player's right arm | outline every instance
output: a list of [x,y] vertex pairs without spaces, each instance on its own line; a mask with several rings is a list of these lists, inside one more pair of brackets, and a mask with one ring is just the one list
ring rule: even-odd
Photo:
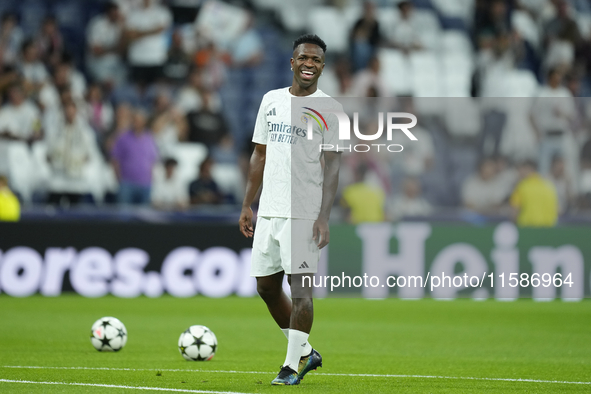
[[266,152],[268,137],[268,129],[266,117],[266,109],[269,96],[265,95],[262,100],[257,116],[252,140],[256,145],[250,160],[245,196],[243,202],[239,223],[239,229],[246,238],[253,237],[254,232],[252,222],[253,213],[251,207],[253,201],[262,183],[266,157]]
[[266,156],[266,145],[256,144],[255,148],[250,160],[246,190],[239,222],[240,231],[247,237],[253,237],[253,230],[252,221],[253,213],[251,207],[253,201],[262,183]]

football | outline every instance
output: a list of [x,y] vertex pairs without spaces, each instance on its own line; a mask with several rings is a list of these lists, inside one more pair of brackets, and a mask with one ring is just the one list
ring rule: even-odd
[[215,335],[208,327],[200,325],[193,325],[181,334],[178,341],[178,347],[181,354],[186,360],[193,361],[207,361],[213,358],[217,349],[217,339]]
[[104,352],[119,351],[124,347],[127,341],[127,331],[125,326],[119,319],[112,317],[103,317],[95,322],[92,326],[91,330],[90,339],[93,346],[99,351]]

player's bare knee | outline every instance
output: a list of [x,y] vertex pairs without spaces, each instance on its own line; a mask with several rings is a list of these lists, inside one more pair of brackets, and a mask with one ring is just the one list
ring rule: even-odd
[[277,286],[277,285],[274,281],[266,280],[257,280],[257,291],[261,298],[266,301],[276,299],[281,295],[282,289],[281,285]]

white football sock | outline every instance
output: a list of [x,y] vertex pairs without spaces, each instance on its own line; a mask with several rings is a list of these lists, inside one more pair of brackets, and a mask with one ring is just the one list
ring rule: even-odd
[[294,329],[290,329],[289,334],[288,346],[287,353],[285,361],[283,365],[288,366],[292,369],[297,372],[298,371],[299,361],[302,355],[302,351],[308,344],[307,340],[309,336],[309,334]]
[[[303,346],[301,358],[309,355],[312,351],[312,347],[307,340],[305,348]],[[288,340],[289,342],[289,333],[290,329],[280,329]]]
[[289,333],[290,329],[288,328],[285,329],[281,328],[281,330],[287,339],[289,340]]
[[304,347],[302,347],[302,352],[301,357],[309,356],[312,351],[312,346],[308,343],[310,342],[306,341],[306,346]]

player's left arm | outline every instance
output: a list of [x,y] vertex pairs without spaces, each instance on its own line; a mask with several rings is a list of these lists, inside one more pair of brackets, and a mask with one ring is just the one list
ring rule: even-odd
[[334,151],[324,151],[324,162],[325,160],[321,209],[318,217],[313,226],[313,238],[317,243],[320,250],[329,243],[330,239],[328,220],[330,216],[330,212],[333,205],[337,190],[341,157],[341,153]]

